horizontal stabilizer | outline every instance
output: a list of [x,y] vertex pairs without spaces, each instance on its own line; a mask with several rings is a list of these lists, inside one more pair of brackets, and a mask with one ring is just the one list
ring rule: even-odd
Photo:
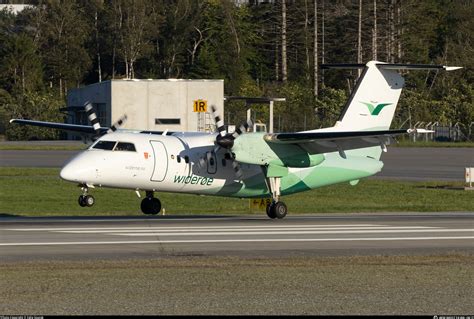
[[[414,64],[384,63],[376,62],[375,64],[379,69],[394,70],[440,70],[451,71],[460,69],[463,67],[449,66],[438,65],[420,64]],[[362,69],[366,67],[366,64],[322,64],[321,67],[323,69]]]

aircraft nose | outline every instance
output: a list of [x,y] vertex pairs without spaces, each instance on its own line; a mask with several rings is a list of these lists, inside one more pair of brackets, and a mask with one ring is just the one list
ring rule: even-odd
[[74,159],[63,167],[60,172],[60,177],[64,180],[74,182],[86,183],[93,177],[91,173],[92,173],[93,169],[85,165],[76,159]]
[[75,181],[76,176],[77,176],[76,172],[74,168],[71,164],[67,164],[62,168],[60,172],[60,176],[63,180],[70,181]]

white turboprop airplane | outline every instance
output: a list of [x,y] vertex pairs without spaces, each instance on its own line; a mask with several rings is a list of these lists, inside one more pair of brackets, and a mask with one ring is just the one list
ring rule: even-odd
[[168,192],[248,198],[272,197],[272,201],[267,207],[267,215],[271,218],[285,218],[288,207],[280,200],[280,196],[300,192],[338,183],[349,182],[354,185],[361,179],[378,173],[384,167],[380,159],[382,151],[386,152],[392,136],[400,134],[432,132],[418,129],[389,130],[404,83],[404,79],[397,70],[454,70],[460,68],[432,65],[391,64],[372,61],[365,64],[341,64],[325,65],[324,68],[363,68],[362,73],[335,126],[326,128],[294,133],[270,133],[258,132],[245,134],[249,124],[243,125],[233,133],[228,133],[214,107],[213,111],[218,133],[192,132],[171,132],[116,130],[117,126],[123,122],[123,118],[110,128],[101,127],[90,104],[85,107],[92,126],[45,122],[17,119],[11,119],[11,123],[41,126],[101,136],[90,147],[73,158],[62,168],[60,175],[62,179],[79,184],[83,192],[78,201],[81,206],[92,206],[96,200],[87,192],[93,187],[109,187],[135,190],[140,198],[140,191],[146,191],[146,196],[141,202],[141,211],[146,214],[158,214],[162,208],[158,198],[154,197],[154,192]]

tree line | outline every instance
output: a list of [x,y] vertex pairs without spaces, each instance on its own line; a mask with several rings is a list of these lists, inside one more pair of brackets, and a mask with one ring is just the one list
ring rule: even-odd
[[[30,1],[31,6],[17,14],[4,10],[0,11],[0,132],[10,138],[57,138],[57,133],[45,129],[13,128],[6,124],[9,118],[18,117],[55,121],[63,120],[65,115],[58,110],[64,105],[68,89],[106,80],[125,78],[214,78],[225,79],[225,95],[286,97],[287,102],[275,104],[275,127],[283,132],[329,126],[335,122],[360,73],[356,71],[321,71],[320,65],[326,63],[364,63],[370,60],[398,63],[420,63],[464,66],[462,71],[449,73],[420,71],[406,74],[406,83],[392,127],[407,127],[421,121],[452,125],[458,123],[466,136],[474,119],[474,77],[473,68],[474,2],[470,0],[449,1],[445,0],[282,0],[268,1],[256,0],[242,1],[220,0],[92,0]],[[231,121],[238,124],[245,116],[245,107],[237,101],[225,105]],[[256,119],[264,122],[268,120],[267,106],[256,105]]]

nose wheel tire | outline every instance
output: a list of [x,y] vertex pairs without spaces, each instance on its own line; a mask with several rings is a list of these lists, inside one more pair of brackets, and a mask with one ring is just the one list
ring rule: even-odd
[[152,197],[147,197],[142,200],[141,205],[141,209],[144,214],[156,215],[157,214],[161,211],[161,203],[158,198]]
[[271,204],[267,205],[267,207],[266,211],[268,216],[272,219],[282,219],[286,216],[288,211],[287,207],[285,203],[280,201],[278,202],[272,202]]
[[78,202],[81,207],[92,207],[95,203],[95,199],[93,196],[89,195],[80,195],[78,199]]

